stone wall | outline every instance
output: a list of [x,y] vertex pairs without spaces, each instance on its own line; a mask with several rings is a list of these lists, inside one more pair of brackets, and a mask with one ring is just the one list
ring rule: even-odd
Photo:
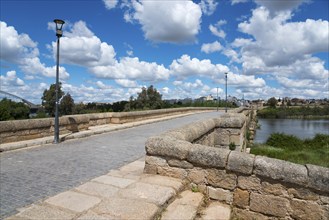
[[244,153],[216,147],[219,139],[227,144],[228,141],[218,137],[222,134],[220,126],[232,127],[241,124],[242,117],[247,121],[245,114],[237,114],[191,124],[178,129],[167,132],[161,135],[149,138],[146,144],[146,156],[144,172],[180,178],[193,185],[193,187],[208,195],[209,199],[222,201],[232,206],[234,219],[329,219],[329,168],[312,165],[301,165],[276,159]]
[[[167,109],[143,111],[114,113],[113,112],[103,113],[76,115],[64,116],[59,118],[59,129],[61,135],[68,134],[89,129],[89,127],[93,126],[109,124],[119,124],[149,119],[192,112],[214,110],[214,108],[177,108],[175,109]],[[0,144],[21,141],[50,136],[54,135],[54,118],[46,118],[44,119],[13,120],[11,121],[0,121]]]

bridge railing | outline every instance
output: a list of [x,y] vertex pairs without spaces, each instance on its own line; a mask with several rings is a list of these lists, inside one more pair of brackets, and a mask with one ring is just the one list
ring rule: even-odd
[[[68,134],[80,131],[88,130],[90,127],[95,126],[109,124],[120,124],[143,120],[157,118],[172,115],[182,114],[191,112],[206,111],[213,111],[215,108],[188,107],[190,108],[182,108],[166,109],[143,111],[114,113],[114,112],[90,114],[74,115],[64,116],[59,118],[59,129],[61,135]],[[44,119],[32,119],[22,120],[0,121],[0,144],[28,140],[50,136],[54,134],[54,118],[46,118]]]

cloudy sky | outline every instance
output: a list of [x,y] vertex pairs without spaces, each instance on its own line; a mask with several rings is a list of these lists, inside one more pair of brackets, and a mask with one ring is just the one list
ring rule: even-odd
[[239,98],[254,99],[266,99],[272,97],[329,98],[328,72],[329,52],[329,4],[328,0],[180,0],[43,0],[0,0],[0,47],[1,67],[0,90],[20,96],[36,104],[40,103],[43,91],[55,82],[56,48],[55,26],[53,20],[57,18],[65,20],[63,36],[60,40],[60,80],[63,84],[63,90],[70,93],[76,102],[113,102],[121,100],[128,100],[131,95],[136,96],[143,86],[155,85],[165,99],[194,98],[211,94],[216,96],[218,86],[219,96],[225,97],[225,73],[228,73],[228,93]]

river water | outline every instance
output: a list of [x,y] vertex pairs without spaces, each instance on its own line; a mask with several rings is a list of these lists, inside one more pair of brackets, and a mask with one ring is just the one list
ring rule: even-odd
[[314,120],[292,119],[258,119],[258,123],[260,124],[261,128],[256,130],[256,133],[254,141],[256,143],[264,143],[272,133],[282,133],[294,135],[302,139],[312,138],[318,133],[325,134],[329,135],[329,120]]

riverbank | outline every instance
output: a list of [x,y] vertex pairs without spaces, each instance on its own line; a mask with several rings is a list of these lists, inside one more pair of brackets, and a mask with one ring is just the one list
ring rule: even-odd
[[282,107],[274,108],[270,107],[262,109],[257,111],[257,117],[261,118],[284,119],[329,119],[329,106],[313,107],[292,107],[284,106],[286,107]]

